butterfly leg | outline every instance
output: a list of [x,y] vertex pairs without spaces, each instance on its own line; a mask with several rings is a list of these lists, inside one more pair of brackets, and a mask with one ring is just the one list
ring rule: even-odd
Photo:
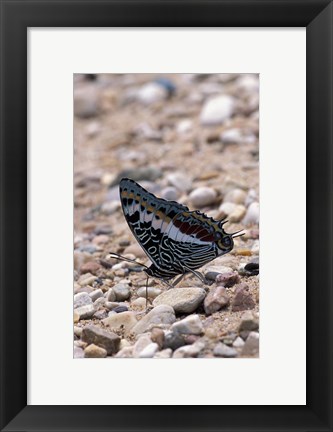
[[187,271],[192,273],[195,276],[204,284],[206,283],[206,278],[205,280],[204,274],[203,276],[200,272],[193,270],[186,266],[183,267],[187,270]]

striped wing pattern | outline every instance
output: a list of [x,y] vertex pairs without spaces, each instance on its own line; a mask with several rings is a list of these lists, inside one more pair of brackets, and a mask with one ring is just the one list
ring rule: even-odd
[[180,274],[197,269],[217,257],[219,252],[215,242],[214,233],[219,229],[218,222],[197,211],[192,212],[185,206],[173,201],[167,201],[157,197],[147,191],[134,181],[130,179],[125,178],[120,181],[120,194],[123,211],[127,222],[132,232],[152,263],[147,273],[155,277],[168,279]]

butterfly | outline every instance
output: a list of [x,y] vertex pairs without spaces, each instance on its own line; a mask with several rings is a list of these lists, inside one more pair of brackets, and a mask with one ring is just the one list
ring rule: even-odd
[[[169,201],[157,197],[129,178],[123,178],[119,183],[120,198],[123,212],[128,225],[136,239],[152,263],[149,267],[143,265],[145,273],[149,276],[160,279],[173,288],[186,274],[192,273],[204,283],[206,278],[196,270],[216,258],[229,252],[233,249],[234,244],[233,239],[243,230],[230,234],[224,232],[223,225],[228,221],[224,220],[218,221],[198,211],[190,211],[188,207],[174,201]],[[117,254],[110,254],[114,257],[131,261]],[[176,276],[177,280],[170,283]]]

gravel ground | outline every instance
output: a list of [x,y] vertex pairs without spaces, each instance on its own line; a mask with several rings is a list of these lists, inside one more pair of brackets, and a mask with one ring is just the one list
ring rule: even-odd
[[[74,79],[74,357],[127,358],[226,358],[259,356],[259,87],[259,76],[252,74],[170,74],[162,75],[144,74],[122,74],[78,75]],[[150,262],[131,233],[121,210],[118,185],[122,176],[131,178],[156,195],[185,204],[192,210],[199,210],[218,220],[226,216],[229,221],[224,227],[227,233],[245,229],[245,235],[235,239],[234,249],[228,254],[218,258],[200,269],[207,279],[205,285],[193,276],[186,276],[177,287],[170,289],[159,280],[149,278],[147,309],[145,295],[146,276],[139,265],[118,261],[108,255],[112,251],[146,264]]]

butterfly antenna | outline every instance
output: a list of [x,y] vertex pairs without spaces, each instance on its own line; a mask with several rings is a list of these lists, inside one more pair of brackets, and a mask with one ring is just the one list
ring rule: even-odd
[[116,253],[112,252],[110,252],[109,255],[110,258],[118,259],[119,260],[128,262],[136,264],[145,268],[147,269],[149,268],[145,265],[135,260],[130,259]]
[[241,232],[245,230],[240,230],[236,232],[229,235],[233,236],[231,237],[234,238],[239,237],[245,235],[245,232]]
[[149,276],[147,276],[146,283],[146,312],[148,308],[148,284]]

